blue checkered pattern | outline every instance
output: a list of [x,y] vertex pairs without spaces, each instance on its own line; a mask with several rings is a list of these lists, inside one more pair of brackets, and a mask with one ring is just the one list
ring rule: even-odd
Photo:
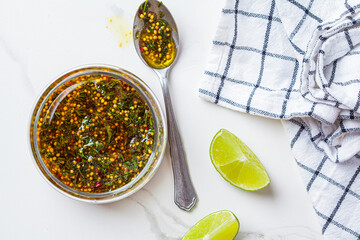
[[360,0],[335,0],[227,0],[222,15],[213,44],[212,50],[202,83],[199,90],[200,96],[214,103],[234,110],[277,119],[283,119],[283,124],[290,138],[294,156],[304,179],[315,210],[322,226],[322,232],[326,239],[360,239],[360,81]]

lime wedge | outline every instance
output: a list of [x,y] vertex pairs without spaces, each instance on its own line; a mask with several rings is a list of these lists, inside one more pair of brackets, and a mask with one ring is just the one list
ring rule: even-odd
[[224,210],[215,212],[205,217],[194,225],[183,237],[182,240],[232,240],[237,235],[240,225],[238,220],[234,214],[231,211]]
[[241,189],[249,191],[255,191],[264,188],[269,185],[270,181],[269,177],[265,169],[254,153],[250,150],[251,149],[233,134],[227,130],[221,129],[214,137],[211,143],[210,150],[210,156],[214,166],[224,179],[233,185]]

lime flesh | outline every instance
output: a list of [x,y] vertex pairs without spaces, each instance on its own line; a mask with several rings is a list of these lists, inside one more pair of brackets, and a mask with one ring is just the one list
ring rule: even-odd
[[249,191],[255,191],[264,188],[269,185],[270,181],[269,177],[265,169],[259,160],[249,147],[233,134],[227,130],[221,129],[213,138],[210,148],[210,154],[211,160],[214,166],[224,179],[233,185],[241,189]]
[[224,210],[215,212],[205,217],[194,225],[183,237],[182,240],[232,240],[237,235],[240,225],[238,220],[234,214],[231,211]]

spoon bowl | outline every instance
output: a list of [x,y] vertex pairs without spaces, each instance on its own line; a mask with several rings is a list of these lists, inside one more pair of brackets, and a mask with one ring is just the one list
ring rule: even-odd
[[[188,168],[185,155],[171,102],[170,94],[168,86],[168,73],[178,56],[179,50],[179,36],[177,27],[175,21],[170,12],[163,3],[155,0],[147,0],[141,4],[136,13],[134,19],[133,38],[136,51],[142,61],[149,67],[153,69],[158,76],[161,84],[164,97],[168,126],[170,152],[174,178],[174,200],[176,205],[182,210],[189,211],[194,207],[197,201],[197,197],[189,175]],[[171,29],[166,36],[172,38],[173,44],[170,44],[171,47],[175,46],[174,52],[175,56],[164,62],[167,64],[161,64],[157,65],[151,64],[144,58],[143,53],[145,47],[141,46],[140,45],[142,31],[155,21],[157,25],[160,21]],[[151,50],[156,53],[159,58],[162,49],[160,45],[154,46],[151,35]],[[145,23],[144,18],[146,18],[150,15],[154,15],[150,18],[149,23]],[[147,29],[150,33],[152,30]],[[163,29],[161,33],[165,33]],[[155,39],[159,39],[157,35]]]
[[150,12],[156,14],[158,17],[160,13],[164,15],[162,19],[168,23],[172,30],[172,38],[175,44],[176,50],[176,54],[174,59],[169,66],[162,68],[155,68],[158,69],[168,69],[172,67],[178,56],[179,48],[179,38],[178,29],[175,21],[169,10],[168,10],[164,4],[159,2],[155,0],[149,0],[141,4],[136,13],[133,24],[133,32],[134,30],[133,38],[135,49],[140,58],[149,68],[154,68],[148,64],[143,57],[140,48],[140,34],[145,25],[144,21],[140,17],[141,11],[144,11],[140,8],[147,2],[147,13]]

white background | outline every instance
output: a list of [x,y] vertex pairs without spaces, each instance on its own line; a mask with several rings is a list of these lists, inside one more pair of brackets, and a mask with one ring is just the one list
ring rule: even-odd
[[[37,172],[28,149],[28,139],[29,115],[37,98],[45,86],[61,73],[75,66],[92,63],[112,64],[128,70],[146,81],[163,104],[160,85],[154,72],[143,64],[136,54],[132,43],[123,42],[123,46],[119,48],[119,34],[105,26],[109,26],[108,18],[123,16],[130,25],[140,1],[128,0],[94,0],[30,1],[20,0],[10,1],[0,0],[0,102],[1,106],[0,131],[0,148],[1,152],[0,179],[1,192],[0,203],[0,239],[178,239],[196,222],[212,212],[224,209],[232,210],[242,224],[237,239],[283,239],[288,240],[321,239],[320,228],[295,162],[291,154],[288,140],[279,121],[261,118],[232,111],[204,101],[198,97],[198,88],[202,79],[212,41],[224,2],[213,0],[167,0],[163,1],[172,12],[178,24],[181,46],[180,55],[170,75],[170,88],[174,107],[187,156],[191,176],[199,198],[196,208],[190,213],[179,210],[173,202],[173,177],[168,151],[156,175],[143,189],[125,200],[105,205],[91,205],[67,198],[50,187]],[[213,136],[220,128],[226,128],[243,140],[258,156],[267,170],[272,182],[267,188],[258,192],[245,192],[230,185],[216,172],[209,158],[209,146]]]

